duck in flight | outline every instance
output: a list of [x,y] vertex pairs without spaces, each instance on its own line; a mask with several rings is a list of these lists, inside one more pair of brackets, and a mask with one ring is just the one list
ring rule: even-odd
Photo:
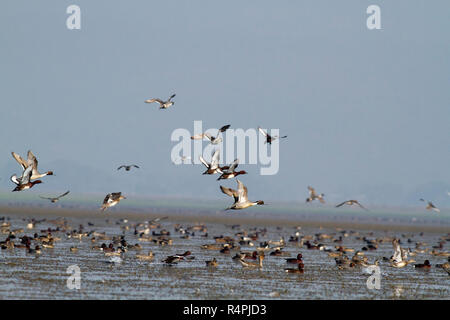
[[196,134],[198,135],[191,136],[191,139],[194,140],[201,140],[205,138],[209,140],[211,144],[215,144],[215,145],[221,142],[222,142],[222,138],[219,137],[221,132],[225,132],[230,126],[231,125],[225,125],[219,129],[217,134],[216,137],[212,136],[208,133]]
[[209,174],[209,175],[213,174],[218,173],[222,174],[223,172],[220,167],[219,165],[220,155],[220,150],[218,149],[214,151],[214,152],[211,159],[211,163],[206,162],[204,158],[201,156],[199,156],[200,161],[204,164],[207,169],[203,174]]
[[323,193],[318,195],[316,193],[314,188],[310,186],[308,186],[309,192],[309,196],[306,200],[306,202],[311,202],[317,199],[322,203],[325,203],[324,198],[323,200],[324,195]]
[[441,210],[434,206],[434,204],[430,201],[425,201],[425,200],[421,198],[420,201],[427,202],[427,204],[426,209],[428,210],[432,210],[437,212],[441,212],[439,211]]
[[117,205],[122,199],[126,199],[126,197],[122,196],[120,191],[115,193],[111,193],[106,195],[106,197],[105,197],[102,205],[101,210],[104,211],[108,208]]
[[175,103],[171,100],[176,96],[176,94],[172,94],[167,101],[164,101],[160,99],[156,98],[145,100],[145,103],[151,103],[155,102],[159,103],[160,107],[160,109],[166,109],[172,106]]
[[229,166],[225,166],[220,168],[223,173],[221,175],[217,180],[228,179],[230,179],[242,174],[247,174],[247,172],[243,170],[239,171],[235,171],[236,167],[237,168],[239,161],[238,159],[235,159],[233,163]]
[[345,201],[337,205],[336,206],[336,207],[340,207],[344,205],[344,204],[347,205],[351,206],[352,205],[357,205],[366,210],[369,210],[363,206],[356,200],[348,200],[346,201]]
[[21,177],[17,177],[16,174],[12,175],[10,179],[11,179],[12,182],[16,184],[16,186],[14,190],[12,190],[13,192],[17,191],[21,191],[32,188],[35,184],[38,184],[43,182],[40,180],[31,181],[32,173],[33,168],[30,166],[25,169],[24,170]]
[[44,173],[40,174],[37,168],[38,167],[38,163],[37,159],[30,149],[27,155],[27,161],[24,160],[21,156],[14,152],[12,152],[12,155],[15,160],[21,165],[23,170],[24,170],[30,166],[32,167],[32,174],[30,180],[36,180],[48,175],[53,175],[53,171],[48,171]]
[[225,194],[234,198],[234,204],[230,207],[224,210],[230,210],[228,209],[235,210],[243,209],[256,205],[264,205],[264,201],[260,200],[256,201],[253,202],[248,200],[248,191],[246,186],[244,186],[242,182],[237,179],[236,179],[238,187],[237,191],[233,189],[220,186],[221,191]]
[[272,136],[270,135],[261,128],[259,126],[258,129],[266,138],[265,145],[266,143],[271,144],[272,142],[273,141],[279,138],[281,139],[282,138],[287,138],[287,134],[286,136],[277,137],[279,136]]
[[125,168],[126,171],[131,171],[129,170],[133,167],[137,168],[141,168],[140,167],[134,164],[130,165],[122,165],[117,168],[117,170],[120,170],[121,168]]
[[40,196],[40,198],[49,200],[53,203],[55,203],[59,201],[59,199],[67,195],[71,191],[68,191],[64,193],[57,197],[44,197]]

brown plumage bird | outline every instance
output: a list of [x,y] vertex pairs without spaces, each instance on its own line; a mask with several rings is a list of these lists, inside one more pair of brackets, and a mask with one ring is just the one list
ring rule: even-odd
[[114,192],[116,193],[111,193],[105,196],[101,209],[103,211],[104,211],[108,208],[117,205],[122,199],[126,199],[127,198],[123,196],[122,197],[121,192]]
[[174,103],[172,100],[176,95],[177,94],[172,94],[167,101],[164,101],[160,99],[156,98],[145,100],[145,103],[151,103],[155,102],[159,103],[160,107],[160,109],[166,109],[175,104]]
[[356,200],[348,200],[346,201],[345,201],[337,205],[336,206],[336,207],[340,207],[344,205],[344,204],[347,205],[351,206],[352,205],[357,205],[366,210],[369,210],[363,206]]

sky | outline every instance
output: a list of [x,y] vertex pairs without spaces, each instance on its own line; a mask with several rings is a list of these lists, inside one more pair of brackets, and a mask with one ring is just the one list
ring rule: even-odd
[[[274,175],[260,175],[260,166],[240,164],[239,168],[249,172],[240,179],[248,186],[250,200],[305,201],[308,185],[312,185],[332,203],[355,198],[372,205],[423,205],[417,199],[423,197],[450,208],[450,89],[449,1],[274,1],[65,1],[47,0],[38,2],[10,1],[2,3],[0,13],[0,94],[0,191],[7,192],[15,188],[9,178],[14,173],[20,174],[20,168],[11,156],[11,150],[24,155],[30,148],[39,160],[40,171],[54,170],[55,175],[27,192],[49,195],[70,190],[76,193],[106,193],[118,191],[133,195],[215,199],[227,197],[218,190],[220,184],[235,188],[235,180],[219,183],[216,176],[203,176],[204,167],[200,164],[175,166],[171,161],[171,150],[177,143],[170,140],[174,129],[183,128],[193,132],[194,121],[201,120],[204,128],[218,128],[226,124],[246,130],[259,127],[276,129],[289,137],[279,142],[279,172]],[[81,10],[81,30],[69,30],[66,25],[68,5],[77,4]],[[368,5],[380,6],[381,29],[369,30],[366,25]],[[148,98],[167,98],[176,92],[175,104],[167,110],[159,110],[157,105],[143,103]],[[120,164],[137,163],[141,169],[128,172],[115,170]],[[19,201],[20,192],[10,195]]]

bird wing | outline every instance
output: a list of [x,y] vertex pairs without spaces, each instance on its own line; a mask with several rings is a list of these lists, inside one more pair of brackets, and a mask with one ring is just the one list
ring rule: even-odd
[[366,210],[368,210],[368,209],[361,205],[358,201],[354,200],[354,203],[358,204],[360,207]]
[[396,239],[395,238],[392,242],[394,249],[394,254],[392,258],[394,261],[398,263],[402,261],[402,254],[400,245],[398,244],[398,240]]
[[204,134],[202,133],[203,134],[199,134],[192,136],[191,137],[192,140],[200,140],[204,138]]
[[232,125],[226,125],[222,127],[219,129],[219,132],[224,132]]
[[164,103],[161,99],[155,98],[151,99],[145,100],[145,103],[149,103],[158,102],[159,104],[163,104]]
[[31,178],[33,169],[32,166],[30,166],[26,168],[22,174],[22,177],[18,180],[20,180],[20,184],[25,184],[29,183]]
[[107,194],[103,201],[103,204],[106,204],[110,202],[112,196],[111,194]]
[[172,101],[170,100],[173,99],[176,95],[177,94],[173,94],[169,97],[168,101]]
[[67,193],[68,195],[70,191],[68,191],[63,194],[57,197],[57,199],[61,198],[67,195]]
[[21,165],[23,170],[25,170],[28,166],[28,164],[21,156],[14,152],[12,152],[12,155],[15,160]]
[[111,198],[112,200],[116,200],[121,196],[121,192],[116,192],[111,194]]
[[345,201],[337,205],[336,206],[336,207],[340,207],[345,204],[346,204],[347,201]]
[[244,202],[248,201],[248,190],[247,188],[240,180],[236,179],[237,180],[238,188],[237,193],[238,191],[239,198],[238,202]]
[[32,173],[35,175],[39,175],[39,172],[37,171],[38,163],[37,159],[34,154],[33,154],[31,150],[29,150],[27,155],[28,157],[28,164],[32,166],[33,169]]
[[141,168],[137,165],[133,164],[132,166],[136,168]]
[[234,170],[238,167],[239,161],[239,159],[235,159],[234,161],[229,167],[226,171],[231,173],[235,171]]
[[122,165],[118,167],[117,170],[121,170],[119,169],[124,168],[127,166],[124,165]]
[[225,194],[234,198],[236,204],[236,201],[237,203],[239,199],[239,195],[237,191],[233,189],[221,186],[220,187],[221,191]]
[[258,127],[258,129],[263,135],[267,137],[268,135],[262,128]]
[[206,167],[209,169],[209,165],[202,156],[199,156],[199,159],[205,166]]
[[40,198],[48,200],[52,200],[55,198],[51,198],[39,196]]
[[211,169],[217,169],[219,167],[220,153],[220,149],[216,149],[218,150],[215,150],[212,156],[212,158],[210,166]]
[[316,196],[315,189],[313,187],[309,186],[308,185],[309,193],[311,198],[315,198]]
[[15,173],[14,175],[13,175],[10,177],[11,181],[17,185],[20,185],[20,181],[17,177]]

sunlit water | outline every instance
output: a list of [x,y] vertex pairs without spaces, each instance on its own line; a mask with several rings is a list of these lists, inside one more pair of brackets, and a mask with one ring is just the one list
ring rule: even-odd
[[[448,299],[450,295],[450,277],[444,270],[433,267],[437,263],[444,263],[448,258],[419,253],[413,259],[420,263],[428,258],[433,266],[429,271],[416,270],[412,264],[400,269],[391,268],[387,262],[381,262],[381,289],[368,289],[366,282],[369,276],[360,268],[339,271],[335,262],[325,251],[309,250],[295,242],[286,242],[297,230],[303,235],[314,235],[320,233],[336,233],[335,239],[341,234],[334,228],[326,229],[303,227],[299,230],[291,226],[278,228],[273,225],[242,225],[236,228],[220,223],[206,223],[208,238],[202,237],[203,233],[198,231],[189,239],[183,239],[180,233],[175,232],[174,225],[179,222],[185,229],[195,224],[168,219],[160,222],[161,227],[151,231],[168,230],[174,245],[160,246],[151,242],[142,242],[134,235],[134,227],[124,230],[122,226],[135,224],[145,221],[129,220],[126,224],[115,218],[107,219],[103,216],[90,219],[79,217],[65,218],[73,230],[82,223],[85,231],[106,232],[108,236],[123,235],[129,244],[139,243],[143,248],[139,253],[146,253],[151,249],[156,256],[152,262],[140,261],[135,258],[136,251],[128,251],[123,254],[123,262],[119,264],[109,263],[110,258],[99,251],[92,250],[92,246],[111,241],[90,242],[90,237],[80,240],[68,238],[65,232],[53,232],[53,236],[61,238],[52,249],[42,248],[42,255],[27,254],[25,249],[5,249],[0,251],[0,298],[5,299]],[[266,234],[253,242],[255,246],[242,246],[240,250],[253,251],[262,241],[285,239],[287,256],[270,256],[267,250],[262,270],[247,269],[230,259],[237,251],[225,255],[215,250],[200,249],[202,244],[215,243],[214,236],[222,235],[235,237],[235,233],[251,228],[267,229]],[[430,250],[445,234],[428,232],[421,236],[416,232],[370,231],[360,231],[360,235],[373,239],[380,237],[400,237],[404,248],[413,248],[416,241],[425,242]],[[56,225],[48,221],[56,217],[47,217],[47,221],[39,224],[32,230],[26,230],[27,221],[20,217],[10,215],[11,230],[23,228],[24,232],[17,234],[16,244],[19,237],[25,234],[30,236],[49,227],[55,229]],[[295,257],[300,251],[303,255],[305,274],[285,274],[284,268],[289,267],[284,260],[288,257]],[[66,268],[75,264],[81,268],[81,290],[68,289]],[[190,261],[183,261],[171,267],[160,261],[169,255],[182,253],[188,249],[196,259]],[[386,242],[380,244],[378,250],[365,252],[371,263],[378,257],[390,257],[393,253],[392,243]],[[366,244],[356,239],[354,235],[349,235],[340,245],[359,250]],[[207,268],[204,262],[215,257],[220,265],[216,268]],[[334,247],[336,243],[328,239],[319,242]],[[75,254],[69,251],[75,245],[79,250]],[[446,241],[443,251],[449,251],[449,242]],[[0,240],[7,238],[7,233],[2,233]],[[408,243],[408,237],[414,242]],[[88,226],[88,221],[95,225]]]

